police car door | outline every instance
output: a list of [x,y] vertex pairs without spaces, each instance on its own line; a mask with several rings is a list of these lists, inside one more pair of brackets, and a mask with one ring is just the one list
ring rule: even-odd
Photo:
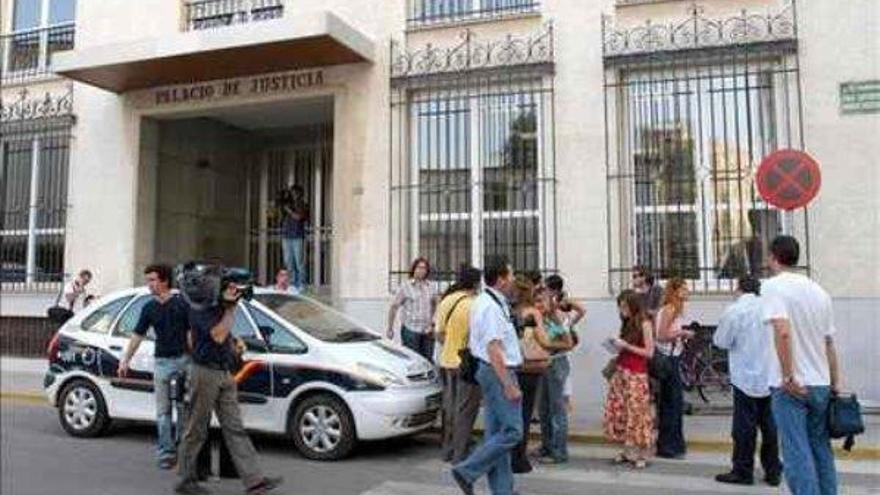
[[240,302],[236,309],[232,333],[246,343],[246,351],[241,355],[240,366],[235,372],[234,376],[237,386],[239,404],[241,409],[243,422],[246,428],[250,429],[266,431],[267,425],[271,424],[271,414],[267,407],[271,390],[271,376],[266,345],[256,330],[253,320],[246,310],[244,302]]
[[[112,396],[108,398],[113,404],[117,416],[124,418],[155,421],[155,403],[153,394],[154,350],[155,332],[151,327],[131,360],[129,373],[126,378],[111,377],[111,392]],[[112,330],[108,342],[109,351],[117,361],[111,368],[115,368],[124,354],[144,306],[153,299],[153,295],[140,295],[135,298],[123,311]]]

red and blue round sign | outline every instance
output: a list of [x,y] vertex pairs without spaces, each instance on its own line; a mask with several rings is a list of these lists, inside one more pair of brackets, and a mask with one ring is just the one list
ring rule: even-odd
[[821,174],[818,163],[807,154],[801,151],[790,149],[782,149],[774,152],[765,157],[759,167],[756,176],[756,183],[759,194],[769,204],[784,210],[793,210],[806,206],[817,196],[821,183]]

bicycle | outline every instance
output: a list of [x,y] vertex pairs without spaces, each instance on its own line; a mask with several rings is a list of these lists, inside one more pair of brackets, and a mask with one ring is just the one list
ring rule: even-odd
[[692,322],[690,328],[695,334],[693,338],[685,341],[680,363],[679,372],[685,390],[690,391],[695,389],[704,403],[709,404],[731,403],[732,399],[732,390],[730,382],[728,363],[726,352],[714,346],[711,339],[716,326],[709,326],[701,325],[697,322]]

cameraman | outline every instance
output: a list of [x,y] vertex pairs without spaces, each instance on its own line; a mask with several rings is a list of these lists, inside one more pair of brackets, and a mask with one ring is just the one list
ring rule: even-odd
[[238,353],[243,352],[243,343],[232,336],[236,307],[242,293],[238,285],[225,280],[220,286],[220,304],[209,308],[190,311],[189,320],[193,335],[193,362],[189,375],[189,392],[191,399],[191,408],[180,449],[180,481],[174,490],[180,494],[202,495],[210,492],[197,483],[196,457],[206,439],[212,411],[216,414],[226,443],[247,493],[252,495],[265,493],[282,484],[282,479],[265,477],[258,464],[257,454],[243,426],[237,395],[237,387],[232,375]]
[[304,259],[304,243],[307,219],[307,205],[304,199],[304,192],[302,187],[298,185],[292,185],[289,190],[282,193],[280,203],[283,215],[281,229],[282,251],[284,263],[289,273],[293,278],[293,286],[298,291],[302,290],[305,282]]

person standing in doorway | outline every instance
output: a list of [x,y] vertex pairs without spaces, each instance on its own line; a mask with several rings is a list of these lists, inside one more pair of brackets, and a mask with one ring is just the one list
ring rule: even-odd
[[750,485],[754,483],[754,463],[757,429],[761,430],[762,442],[760,455],[766,482],[772,486],[779,486],[782,467],[779,459],[776,427],[772,416],[768,370],[771,360],[771,334],[763,320],[760,293],[760,281],[752,276],[744,276],[738,280],[738,300],[721,315],[713,340],[717,347],[727,350],[734,400],[732,431],[734,446],[732,459],[733,469],[728,473],[716,475],[716,480],[723,483]]
[[308,220],[308,207],[305,201],[303,188],[298,185],[292,185],[286,194],[282,194],[280,202],[282,211],[282,224],[281,229],[282,251],[284,262],[289,274],[293,276],[293,287],[298,291],[302,291],[306,278],[304,260],[304,242]]
[[655,344],[658,351],[668,359],[670,372],[659,380],[658,402],[659,431],[656,456],[663,458],[683,459],[686,453],[686,447],[683,431],[683,386],[679,372],[681,355],[684,348],[684,340],[694,337],[694,332],[683,327],[683,317],[689,292],[686,282],[680,278],[673,278],[668,283],[664,294],[663,305],[657,313],[655,328],[656,335]]
[[476,418],[478,414],[481,399],[479,387],[460,378],[460,351],[467,346],[469,332],[470,312],[480,285],[481,271],[473,267],[465,266],[460,269],[455,283],[448,289],[438,305],[435,324],[438,343],[442,345],[439,361],[443,386],[443,415],[442,456],[444,461],[456,463],[461,462],[466,456]]
[[387,336],[391,340],[394,335],[393,328],[398,311],[402,309],[400,337],[403,345],[413,350],[432,362],[434,340],[433,317],[436,298],[434,288],[429,279],[431,270],[430,264],[426,258],[420,257],[413,261],[409,274],[410,278],[401,284],[396,294],[389,310]]
[[785,479],[793,495],[835,495],[837,491],[837,474],[828,429],[828,418],[831,395],[840,391],[842,381],[834,339],[835,331],[831,299],[827,292],[806,276],[793,272],[799,260],[800,248],[796,239],[790,236],[777,236],[771,244],[770,269],[774,275],[762,285],[763,319],[773,327],[772,350],[777,359],[770,359],[770,379],[772,410],[781,441]]
[[86,288],[93,279],[93,275],[91,271],[87,269],[83,269],[78,274],[70,283],[65,286],[63,294],[63,297],[68,309],[74,311],[78,300],[82,299],[81,304],[84,306],[86,295]]
[[177,463],[176,443],[172,430],[172,420],[171,401],[169,392],[170,382],[173,376],[183,377],[188,361],[187,351],[188,315],[189,307],[182,297],[171,292],[172,267],[162,264],[153,264],[144,269],[144,279],[153,299],[144,306],[125,352],[118,366],[117,375],[123,378],[129,374],[131,360],[147,333],[148,329],[152,328],[155,334],[154,358],[154,396],[156,404],[156,419],[158,438],[157,450],[159,467],[163,469],[172,469]]
[[465,460],[452,468],[452,475],[456,483],[465,495],[474,495],[473,485],[482,475],[487,475],[491,495],[510,495],[514,493],[514,481],[511,464],[511,452],[522,439],[522,394],[517,383],[516,370],[522,366],[523,360],[509,302],[513,292],[514,282],[513,270],[504,256],[493,256],[485,262],[484,277],[486,287],[475,302],[471,315],[468,349],[477,362],[476,379],[480,387],[484,400],[485,434],[483,440]]
[[216,415],[225,441],[248,495],[261,495],[279,486],[283,479],[264,476],[258,463],[257,453],[244,428],[237,393],[237,387],[231,372],[236,362],[236,352],[240,352],[232,335],[236,308],[242,292],[236,284],[225,281],[221,286],[221,301],[219,305],[200,310],[190,309],[189,320],[194,342],[192,360],[188,377],[188,390],[191,400],[191,406],[180,448],[180,481],[175,488],[176,493],[191,495],[203,495],[210,492],[198,483],[197,456],[207,437],[212,414]]

